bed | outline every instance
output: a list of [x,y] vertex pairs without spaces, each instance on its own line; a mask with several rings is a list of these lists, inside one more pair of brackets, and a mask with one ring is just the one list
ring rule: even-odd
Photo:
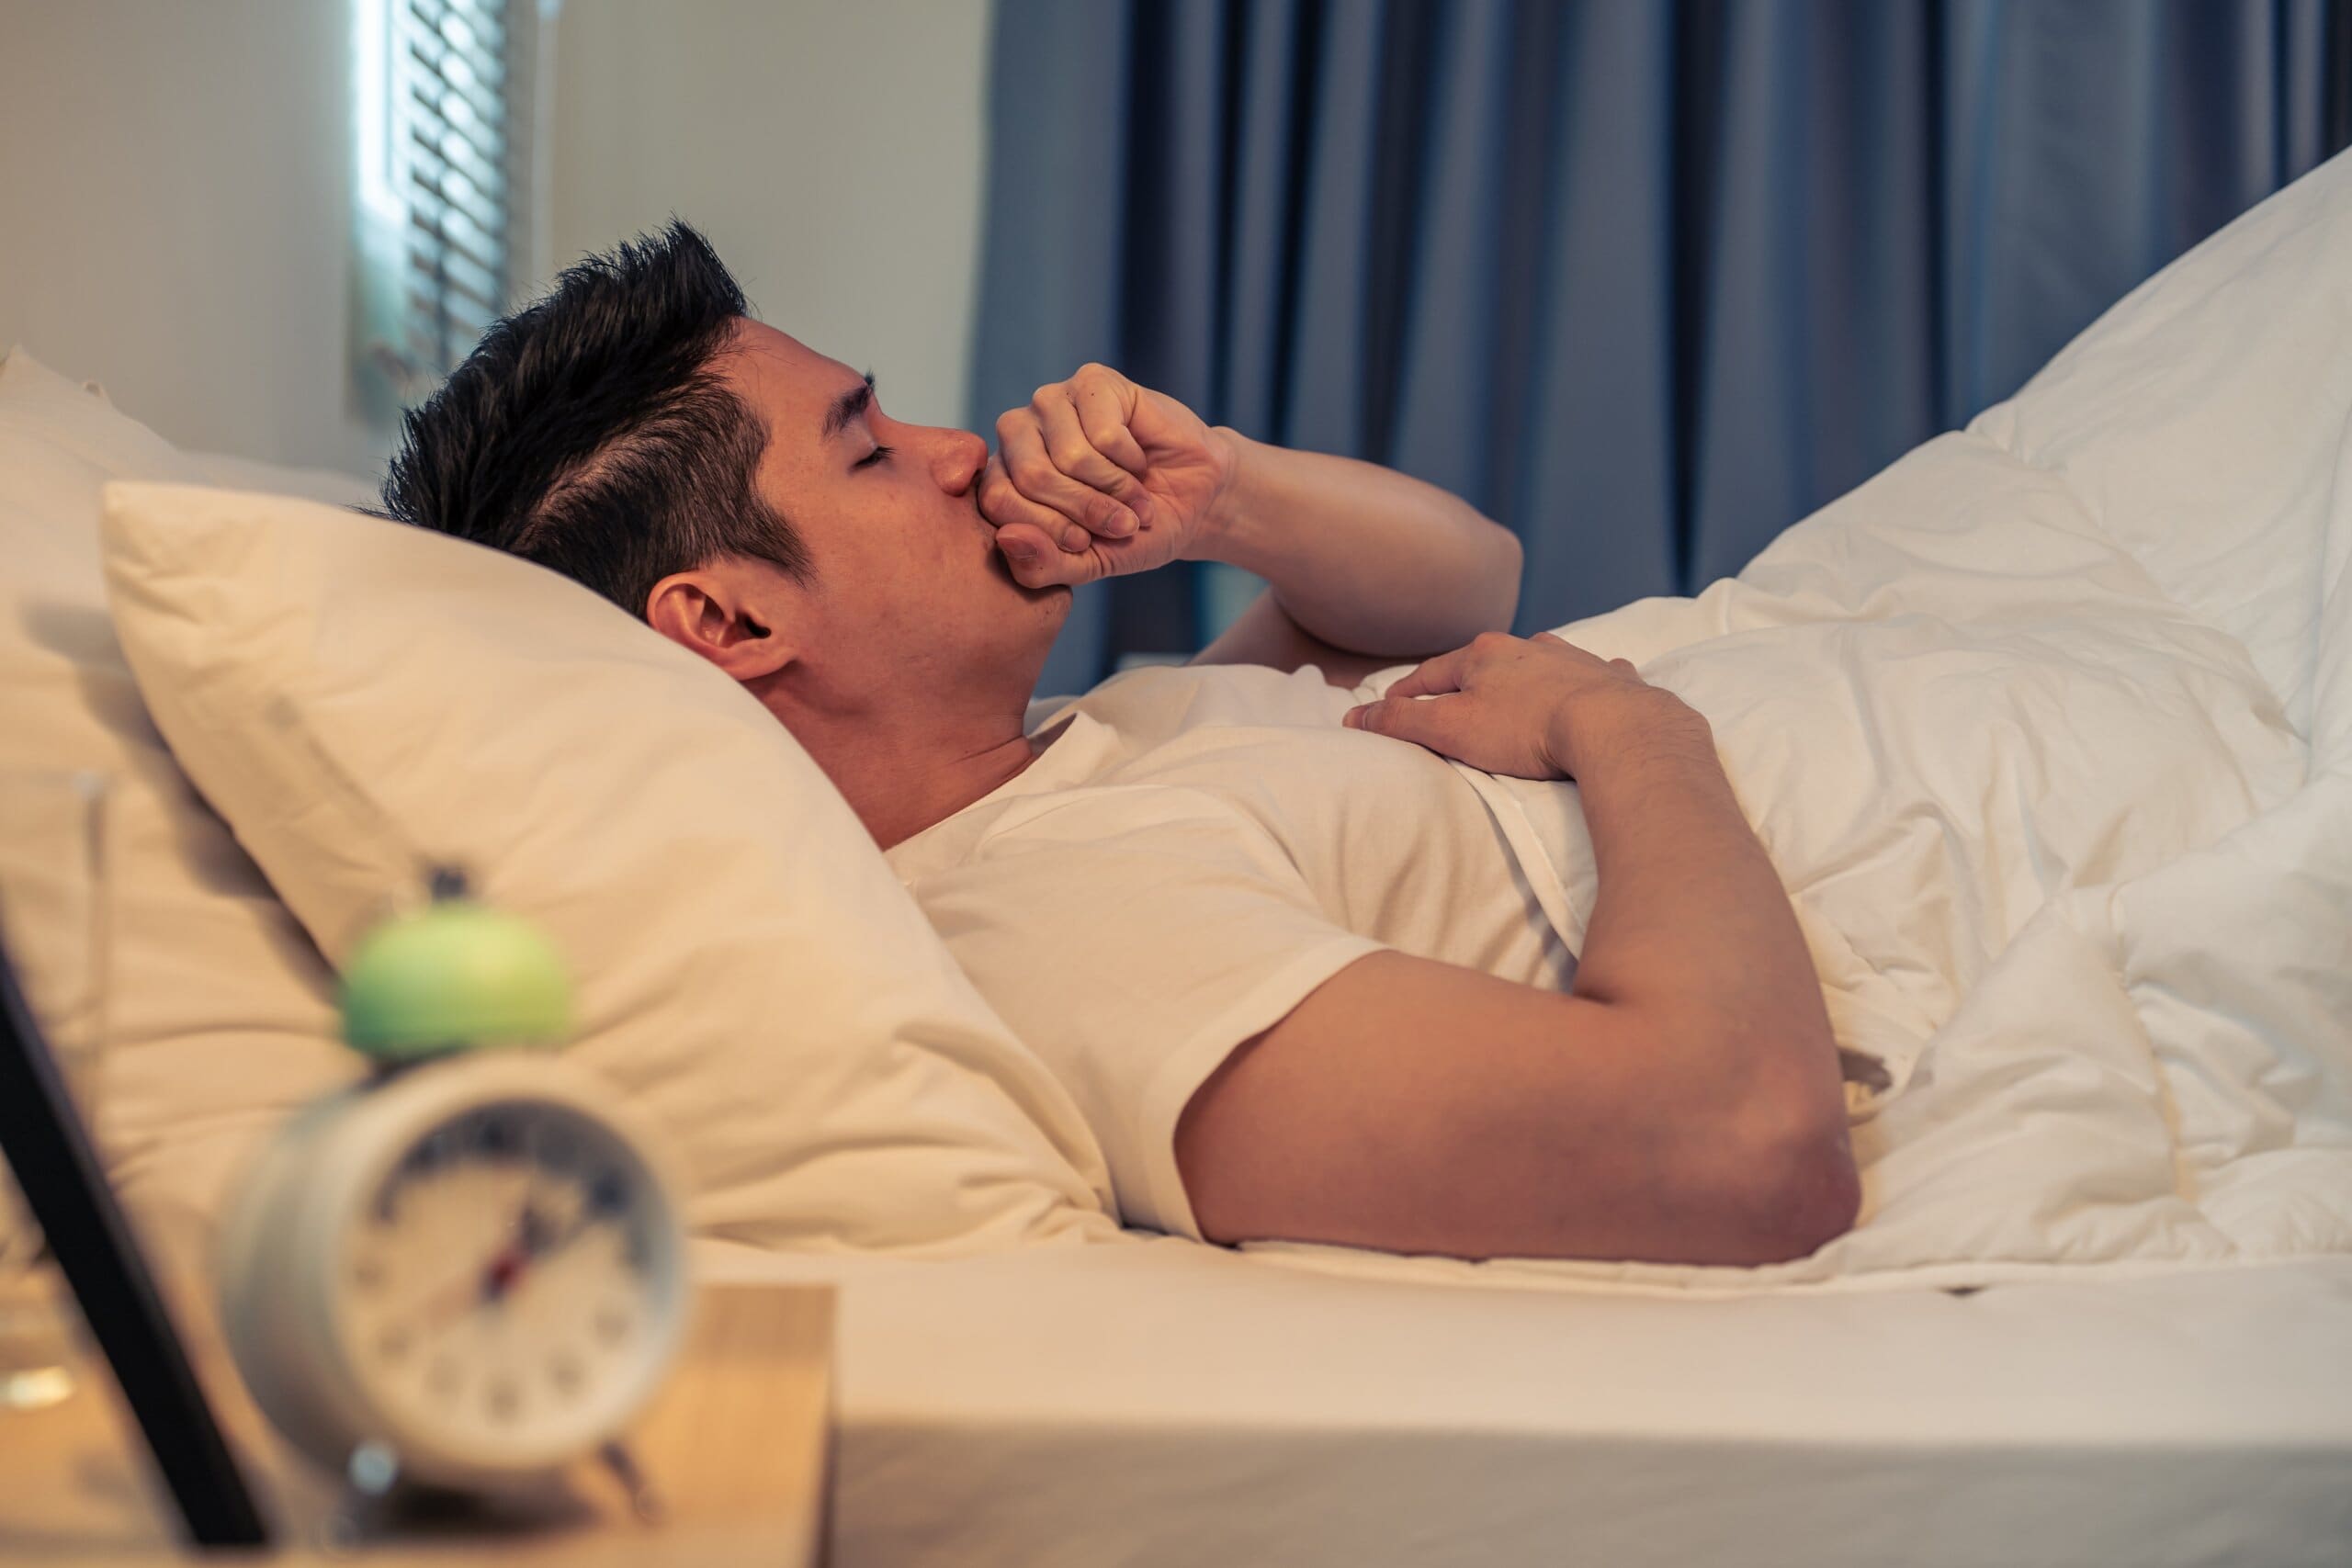
[[[697,1193],[705,1275],[830,1280],[839,1287],[835,1562],[1383,1562],[2339,1564],[2352,1561],[2352,159],[2338,159],[2230,226],[2119,304],[2019,392],[1788,531],[1736,578],[1561,628],[1706,711],[1742,801],[1789,884],[1839,1035],[1866,1196],[1860,1224],[1809,1258],[1758,1269],[1410,1258],[1283,1243],[1226,1250],[1110,1224],[1101,1169],[1035,1064],[938,964],[917,1026],[943,1046],[912,1104],[994,1107],[923,1122],[942,1160],[895,1192],[781,1153],[741,1074],[778,1071],[773,1052],[746,1051],[734,1018],[680,1018],[674,974],[624,940],[586,977],[588,1019],[636,1010],[653,1044],[599,1035],[581,1050],[650,1100],[731,1117],[735,1189]],[[216,625],[165,604],[169,562],[137,562],[113,510],[114,628],[96,589],[96,476],[205,479],[148,435],[85,473],[99,416],[66,383],[43,393],[77,527],[7,536],[45,602],[0,617],[0,673],[47,705],[0,750],[118,772],[130,850],[155,857],[121,933],[131,972],[153,976],[113,1099],[116,1180],[154,1230],[203,1226],[276,1117],[352,1070],[332,1045],[330,962],[407,851],[447,847],[329,822],[341,883],[302,894],[304,843],[334,801],[271,797],[265,731],[234,728],[258,690],[291,712],[296,685],[243,686],[217,711],[174,705],[168,663],[224,659]],[[328,511],[286,517],[281,564],[306,549],[291,655],[392,671],[479,627],[362,626],[366,603],[315,607],[338,573],[318,539],[384,526]],[[417,755],[451,773],[458,710],[501,724],[496,649],[466,649],[467,682],[440,682],[433,733],[358,711],[355,679],[326,680],[369,788]],[[1498,826],[1555,872],[1547,914],[1578,931],[1595,891],[1572,792],[1487,781]],[[465,776],[461,853],[500,901],[527,901],[523,851],[555,868],[546,917],[577,911],[561,843],[492,819],[503,795]],[[918,1193],[988,1243],[955,1258],[889,1257]],[[888,1153],[888,1121],[848,1124],[813,1091],[799,1128],[831,1128],[843,1159]],[[616,662],[663,691],[684,653],[629,643]],[[842,1028],[897,996],[887,976],[838,988]],[[673,912],[651,882],[633,885],[629,940]],[[643,631],[604,606],[574,617],[582,643]],[[438,567],[412,566],[413,605],[455,597]],[[814,945],[848,897],[835,886],[794,938]],[[143,592],[187,646],[133,634]],[[501,614],[540,589],[499,557]],[[163,499],[233,530],[241,502]],[[33,514],[0,463],[0,525]],[[702,717],[733,736],[738,693],[717,691]],[[854,1186],[868,1229],[844,1243],[837,1220]],[[868,885],[860,904],[899,920],[912,906]],[[204,604],[259,575],[213,570]],[[238,989],[266,969],[287,982],[268,998]],[[461,547],[384,535],[369,550]]]
[[[2021,391],[1791,530],[1738,576],[1690,599],[1645,601],[1561,629],[1701,706],[1806,927],[1840,1039],[1883,1070],[1849,1088],[1867,1193],[1861,1225],[1810,1258],[1753,1270],[1418,1258],[1276,1243],[1224,1252],[1169,1237],[931,1265],[706,1251],[709,1271],[831,1280],[842,1289],[836,1560],[855,1562],[1380,1562],[2314,1564],[2352,1562],[2352,162],[2341,158],[2220,233],[2118,305]],[[1491,805],[1555,865],[1564,931],[1590,910],[1589,850],[1558,788],[1498,783]]]

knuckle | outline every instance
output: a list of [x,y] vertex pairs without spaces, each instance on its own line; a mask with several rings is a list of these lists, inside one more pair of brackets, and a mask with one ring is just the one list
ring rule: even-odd
[[1510,645],[1515,640],[1507,634],[1493,630],[1480,632],[1472,639],[1470,647],[1484,652],[1491,652],[1499,648]]
[[1040,407],[1061,393],[1063,383],[1050,382],[1041,385],[1034,390],[1030,400],[1032,407]]

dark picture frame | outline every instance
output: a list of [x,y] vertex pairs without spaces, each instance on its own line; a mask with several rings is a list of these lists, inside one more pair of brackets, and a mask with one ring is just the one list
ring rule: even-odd
[[4,942],[0,942],[0,1148],[84,1315],[177,1508],[186,1540],[198,1547],[251,1549],[267,1547],[270,1533],[196,1375],[146,1259],[118,1201],[17,978]]

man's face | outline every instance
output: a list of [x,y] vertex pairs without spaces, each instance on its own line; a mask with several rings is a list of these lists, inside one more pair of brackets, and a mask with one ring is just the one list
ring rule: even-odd
[[1039,665],[1069,610],[1069,588],[1028,589],[1012,577],[978,506],[976,482],[988,455],[984,440],[969,432],[902,423],[888,417],[859,372],[817,354],[774,327],[741,320],[733,349],[718,362],[724,381],[766,425],[769,438],[757,477],[764,497],[797,531],[812,558],[815,583],[804,591],[762,562],[786,602],[785,633],[820,690],[854,705],[866,692],[914,682],[945,698]]

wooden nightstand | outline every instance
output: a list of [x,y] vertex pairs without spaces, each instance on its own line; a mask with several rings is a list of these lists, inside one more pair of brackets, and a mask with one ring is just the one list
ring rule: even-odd
[[[832,1292],[828,1286],[711,1285],[699,1290],[694,1332],[675,1374],[630,1437],[631,1451],[663,1504],[660,1523],[640,1523],[617,1481],[591,1466],[581,1467],[569,1505],[524,1517],[406,1522],[343,1549],[322,1536],[336,1500],[331,1484],[288,1451],[249,1404],[191,1291],[174,1290],[171,1303],[213,1404],[277,1533],[272,1564],[435,1564],[602,1563],[799,1568],[822,1562],[831,1432]],[[74,1567],[217,1561],[176,1549],[173,1515],[100,1363],[90,1365],[74,1396],[46,1411],[0,1414],[0,1562]]]

